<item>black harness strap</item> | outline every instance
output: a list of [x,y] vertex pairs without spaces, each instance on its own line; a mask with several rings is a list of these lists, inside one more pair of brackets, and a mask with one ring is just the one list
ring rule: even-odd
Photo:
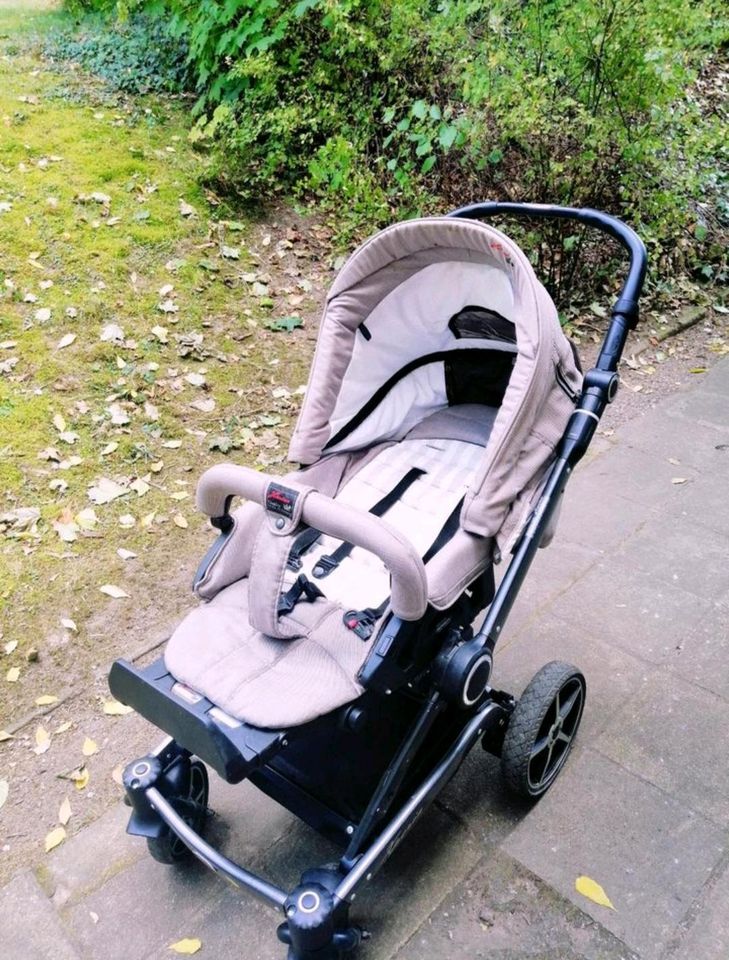
[[[417,467],[409,470],[393,489],[373,506],[368,512],[377,517],[383,516],[395,503],[399,501],[408,488],[414,484],[426,471]],[[342,560],[349,556],[354,548],[353,544],[345,541],[330,555],[322,555],[317,561],[312,572],[313,576],[318,579],[323,579],[339,566]]]
[[[375,624],[385,611],[389,601],[389,596],[376,608],[369,607],[358,611],[352,610],[346,612],[343,616],[344,625],[364,641],[368,640],[372,634]],[[422,558],[425,565],[452,539],[459,527],[461,510],[466,496],[463,496],[446,520],[437,536]]]

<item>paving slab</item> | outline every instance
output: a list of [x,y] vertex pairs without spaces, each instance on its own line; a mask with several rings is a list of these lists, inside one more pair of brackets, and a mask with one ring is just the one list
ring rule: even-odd
[[[681,488],[672,482],[677,475],[677,467],[669,462],[665,456],[646,453],[635,447],[617,445],[608,453],[597,458],[582,469],[578,466],[572,479],[568,485],[566,497],[572,498],[581,495],[589,499],[597,513],[601,511],[602,499],[607,496],[630,500],[652,512],[657,503],[668,503],[680,496]],[[682,468],[682,474],[690,479],[698,479],[699,471],[685,464]]]
[[729,866],[728,864],[711,885],[704,903],[699,905],[688,926],[681,930],[672,948],[667,953],[666,960],[725,960],[729,954]]
[[[632,774],[614,762],[589,749],[576,750],[556,784],[502,845],[504,850],[625,943],[644,960],[658,960],[675,930],[725,852],[725,832],[653,785]],[[601,884],[615,906],[614,911],[593,903],[575,892],[575,879],[585,874]]]
[[722,596],[729,588],[729,546],[726,535],[720,531],[696,524],[692,519],[677,518],[669,509],[664,522],[646,526],[618,548],[611,557],[612,564],[630,571],[633,577],[640,578],[645,582],[669,584],[710,601]]
[[725,601],[714,603],[707,614],[696,623],[689,632],[685,642],[668,664],[672,671],[699,686],[729,700],[729,595]]
[[[706,386],[715,386],[718,392],[706,389],[693,391],[678,395],[665,403],[662,408],[665,415],[684,422],[683,430],[691,431],[696,424],[711,428],[724,439],[716,442],[725,442],[729,431],[729,395],[724,388],[722,374],[727,375],[725,362],[717,373],[716,380],[706,381]],[[677,433],[682,428],[677,424]]]
[[631,448],[635,448],[667,461],[678,460],[672,465],[679,476],[681,466],[687,465],[701,472],[711,474],[729,459],[729,448],[726,437],[717,433],[715,427],[692,423],[689,429],[685,429],[683,424],[677,424],[675,418],[667,415],[663,407],[658,408],[620,427],[620,444]]
[[[550,610],[542,614],[529,630],[513,642],[496,648],[494,676],[494,684],[519,696],[537,671],[549,660],[560,660],[572,663],[584,672],[587,683],[587,701],[579,736],[581,742],[587,742],[602,732],[610,720],[647,686],[655,669],[653,665],[633,656],[614,644],[588,633],[581,624],[564,620]],[[557,601],[552,607],[559,609],[561,604]]]
[[0,931],[1,945],[0,950],[3,960],[80,960],[79,955],[67,938],[54,908],[32,873],[28,871],[19,875],[0,890]]
[[616,937],[503,852],[497,851],[483,859],[439,905],[394,957],[398,960],[422,960],[426,957],[460,960],[483,958],[492,960],[638,960],[638,956]]
[[[714,609],[712,599],[699,596],[671,583],[665,583],[630,567],[634,559],[616,555],[596,565],[574,584],[553,607],[560,617],[581,627],[587,645],[596,639],[615,644],[630,654],[656,664],[666,663],[677,656],[698,624],[711,615]],[[681,562],[675,558],[676,567]]]
[[717,696],[680,679],[665,670],[656,670],[639,691],[626,701],[621,712],[615,717],[601,737],[594,744],[595,748],[641,778],[659,787],[687,807],[699,812],[719,825],[729,826],[729,765],[727,761],[726,732],[729,728],[729,703]]

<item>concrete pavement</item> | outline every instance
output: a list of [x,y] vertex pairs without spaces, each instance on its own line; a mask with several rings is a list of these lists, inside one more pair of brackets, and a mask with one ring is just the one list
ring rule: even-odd
[[[517,805],[502,793],[497,762],[476,749],[433,809],[421,819],[356,908],[374,937],[359,954],[364,960],[415,960],[422,957],[503,960],[727,960],[729,952],[729,360],[724,360],[692,387],[599,441],[571,481],[556,542],[535,561],[497,654],[495,681],[506,689],[521,690],[542,662],[569,659],[585,670],[589,697],[578,746],[554,788],[533,808]],[[274,937],[278,917],[196,865],[184,874],[158,865],[146,856],[144,843],[124,836],[125,811],[121,804],[0,890],[0,927],[5,960],[142,960],[173,956],[168,945],[186,936],[202,939],[201,955],[226,960],[281,960],[284,950]],[[232,855],[290,887],[303,867],[333,859],[333,848],[246,784],[236,789],[213,783],[211,838]],[[598,906],[575,892],[575,878],[585,873],[603,885],[616,909]]]

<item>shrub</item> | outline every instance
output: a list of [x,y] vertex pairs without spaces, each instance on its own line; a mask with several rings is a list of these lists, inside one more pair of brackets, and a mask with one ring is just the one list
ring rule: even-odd
[[[82,21],[52,35],[45,44],[45,54],[53,59],[71,60],[105,80],[112,88],[130,93],[177,92],[189,86],[191,77],[187,44],[180,38],[171,36],[163,20],[136,13],[128,18],[118,19],[110,25],[105,16],[87,15]],[[86,0],[86,5],[96,7],[101,14],[105,8],[112,9],[112,4]]]
[[[677,262],[710,266],[728,221],[719,204],[727,153],[720,120],[702,117],[700,105],[689,93],[700,62],[726,39],[727,19],[719,0],[499,0],[486,4],[475,0],[149,0],[143,9],[164,21],[171,34],[186,45],[198,95],[194,139],[215,152],[217,185],[249,200],[282,192],[312,192],[339,210],[343,231],[488,197],[596,206],[626,216],[641,229],[666,269]],[[535,246],[554,292],[570,284],[584,246],[581,234],[559,227],[541,232]]]

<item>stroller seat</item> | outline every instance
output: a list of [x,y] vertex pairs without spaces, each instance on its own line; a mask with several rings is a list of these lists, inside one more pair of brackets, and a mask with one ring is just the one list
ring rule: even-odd
[[[213,701],[229,718],[267,729],[303,724],[359,697],[364,690],[356,677],[378,635],[375,627],[385,617],[390,589],[390,574],[379,556],[356,546],[332,569],[322,567],[322,557],[337,557],[343,542],[322,534],[285,574],[280,591],[288,594],[302,574],[326,595],[309,602],[299,602],[285,617],[296,625],[297,638],[270,637],[249,624],[249,578],[236,579],[190,613],[172,635],[165,652],[165,665],[172,675],[193,692]],[[379,446],[346,475],[333,499],[369,512],[395,493],[382,516],[387,523],[405,535],[426,564],[429,603],[442,608],[463,587],[443,577],[443,562],[435,566],[433,560],[451,544],[445,569],[460,570],[461,564],[453,561],[453,551],[473,551],[472,537],[456,537],[461,503],[481,461],[498,410],[481,404],[461,404],[436,412],[411,429],[401,441]],[[349,627],[342,611],[372,611],[367,637]],[[481,567],[489,563],[490,540],[479,537],[477,548]],[[250,537],[265,512],[259,507],[249,511],[242,524],[250,524]]]

